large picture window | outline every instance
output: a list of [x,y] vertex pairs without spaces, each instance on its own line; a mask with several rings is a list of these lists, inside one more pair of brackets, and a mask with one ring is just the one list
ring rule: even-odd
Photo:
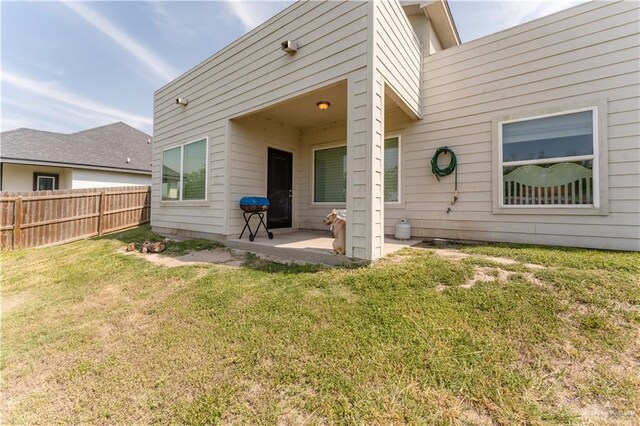
[[500,137],[499,142],[501,164],[499,169],[501,186],[500,201],[502,207],[564,207],[579,206],[598,207],[597,170],[597,107],[585,109],[539,117],[500,122],[499,127]]
[[[346,145],[337,147],[316,149],[313,153],[314,176],[313,177],[314,203],[346,203],[346,197],[347,149]],[[400,201],[400,142],[398,137],[394,137],[385,140],[384,151],[384,202],[396,203]]]
[[207,147],[207,138],[163,151],[162,174],[162,200],[206,200],[206,167],[207,159],[206,155]]

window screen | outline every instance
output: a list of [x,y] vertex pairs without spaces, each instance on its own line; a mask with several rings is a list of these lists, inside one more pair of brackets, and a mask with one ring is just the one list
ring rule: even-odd
[[399,138],[391,138],[385,140],[384,153],[384,202],[399,202]]
[[177,147],[169,150],[164,151],[163,155],[162,174],[162,200],[180,200],[180,175],[181,147]]
[[314,151],[314,202],[327,202],[346,203],[346,162],[347,146],[340,147],[318,150]]
[[201,200],[205,199],[206,161],[206,140],[201,140],[184,146],[183,159],[183,200]]
[[574,113],[503,124],[503,161],[507,162],[589,155],[593,154],[592,114],[591,110]]

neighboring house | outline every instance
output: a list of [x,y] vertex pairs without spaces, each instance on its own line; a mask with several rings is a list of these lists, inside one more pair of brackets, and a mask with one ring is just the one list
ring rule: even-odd
[[[331,208],[347,209],[347,256],[374,261],[383,254],[384,234],[391,234],[401,217],[410,220],[413,236],[547,244],[627,250],[640,250],[640,119],[639,2],[591,2],[461,45],[446,2],[349,2],[297,2],[155,93],[152,225],[159,232],[215,238],[238,235],[244,223],[237,201],[244,195],[269,195],[272,205],[268,220],[271,228],[326,229],[321,220]],[[458,200],[453,206],[454,174],[437,180],[429,163],[438,147],[449,146],[457,155]],[[280,44],[287,40],[297,43],[297,53],[287,54]],[[319,110],[315,105],[329,100],[329,109]]]
[[140,185],[149,185],[151,181],[151,165],[152,151],[151,136],[121,122],[107,125],[70,134],[65,134],[22,128],[0,133],[0,191],[28,191]]

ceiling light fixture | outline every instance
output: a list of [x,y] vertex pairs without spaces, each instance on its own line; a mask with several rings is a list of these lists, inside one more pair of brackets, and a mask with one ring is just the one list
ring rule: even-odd
[[326,101],[320,101],[315,105],[321,110],[327,110],[330,106],[330,102]]

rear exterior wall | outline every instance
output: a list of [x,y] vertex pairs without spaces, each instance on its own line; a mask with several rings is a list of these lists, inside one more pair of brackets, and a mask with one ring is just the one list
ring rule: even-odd
[[[230,119],[243,116],[304,93],[346,79],[361,79],[367,66],[367,27],[368,7],[366,2],[297,2],[204,62],[156,92],[154,102],[154,121],[152,225],[159,230],[181,229],[183,235],[230,234],[239,226],[237,203],[241,194],[247,195],[245,191],[258,189],[257,176],[244,175],[235,159],[242,155],[238,152],[231,153],[231,133],[234,126]],[[205,137],[209,140],[207,201],[175,202],[162,202],[161,197],[161,171],[163,150]],[[280,42],[287,39],[297,41],[300,47],[296,55],[286,55],[280,48]],[[175,101],[178,97],[190,100],[187,106],[176,105]],[[259,153],[252,161],[263,161]]]
[[[296,172],[300,155],[299,143],[301,131],[296,128],[260,116],[256,115],[239,120],[232,120],[229,124],[229,132],[231,140],[230,149],[231,162],[230,166],[229,197],[230,201],[228,215],[227,233],[233,235],[240,233],[245,223],[239,205],[240,199],[244,196],[266,196],[267,194],[268,149],[273,148],[292,153],[294,170],[293,177],[293,193],[297,192],[299,186]],[[297,217],[294,205],[292,227],[297,228]]]
[[29,192],[34,190],[34,173],[45,173],[58,175],[59,182],[58,183],[59,189],[72,189],[72,169],[70,168],[44,166],[24,164],[2,163],[2,191],[23,192]]
[[150,185],[151,181],[151,177],[147,174],[141,174],[109,171],[82,169],[73,169],[72,178],[72,189],[108,187],[134,186],[143,185]]
[[[424,58],[423,63],[423,120],[403,123],[388,119],[387,132],[395,125],[402,134],[404,165],[404,202],[400,206],[385,209],[385,232],[391,234],[399,218],[409,218],[415,236],[551,244],[613,249],[640,250],[640,91],[638,2],[591,2]],[[494,131],[491,120],[510,114],[537,115],[546,111],[557,111],[574,105],[602,102],[608,111],[601,121],[605,125],[603,148],[608,145],[608,186],[605,190],[609,209],[606,215],[493,214],[492,202],[497,186],[493,172]],[[454,175],[437,181],[430,168],[430,158],[440,146],[451,146],[458,156],[459,201],[452,207]]]

